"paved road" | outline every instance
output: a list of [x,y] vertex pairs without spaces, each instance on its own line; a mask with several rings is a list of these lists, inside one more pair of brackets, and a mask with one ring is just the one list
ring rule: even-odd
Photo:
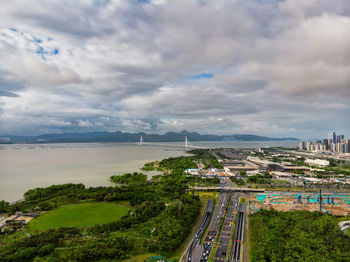
[[205,191],[219,191],[236,192],[247,192],[245,193],[254,192],[265,192],[265,189],[246,188],[242,187],[232,187],[232,185],[228,185],[230,186],[218,187],[220,186],[213,187],[209,187],[193,186],[189,187],[189,189]]
[[211,250],[216,238],[219,227],[220,218],[224,215],[225,209],[226,204],[228,199],[229,193],[220,192],[218,202],[212,216],[207,235],[204,238],[204,243],[202,246],[199,242],[199,240],[194,243],[192,247],[192,252],[191,256],[186,255],[186,261],[200,262],[204,262],[208,261]]
[[195,248],[200,245],[200,240],[203,234],[211,219],[213,210],[214,202],[214,200],[209,200],[208,203],[206,212],[203,217],[201,222],[196,231],[195,234],[191,240],[186,253],[186,261],[196,261],[192,259],[195,257],[197,255],[193,256]]
[[[190,262],[207,262],[212,251],[212,248],[219,234],[219,227],[221,219],[225,216],[226,207],[228,207],[228,211],[223,224],[218,241],[218,244],[215,252],[213,261],[216,262],[229,261],[230,249],[232,239],[234,218],[239,206],[239,198],[242,193],[220,192],[215,210],[210,214],[208,214],[208,210],[190,243],[186,254],[185,261]],[[211,220],[207,233],[204,237],[204,241],[203,245],[200,244],[200,240],[208,222],[211,216]],[[224,185],[230,182],[222,179],[221,184]],[[231,195],[231,200],[229,204],[228,202],[230,195]]]
[[241,254],[242,244],[244,232],[244,220],[245,210],[246,208],[244,203],[240,203],[239,206],[239,210],[237,214],[236,227],[235,232],[235,236],[232,255],[231,261],[234,262],[240,262],[241,260]]
[[215,254],[213,260],[213,262],[220,262],[227,261],[229,260],[230,248],[231,241],[232,237],[234,222],[235,213],[236,213],[239,203],[239,198],[238,194],[231,193],[231,200],[228,207],[226,216],[222,228],[218,242]]

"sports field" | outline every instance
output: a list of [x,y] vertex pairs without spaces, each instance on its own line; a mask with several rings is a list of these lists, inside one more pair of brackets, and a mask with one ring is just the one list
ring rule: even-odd
[[91,202],[87,203],[74,204],[63,206],[53,210],[49,211],[30,221],[26,227],[27,231],[44,231],[51,228],[68,227],[81,227],[83,228],[95,225],[96,224],[104,224],[109,222],[118,220],[122,217],[128,213],[129,209],[125,206],[112,203],[100,202]]

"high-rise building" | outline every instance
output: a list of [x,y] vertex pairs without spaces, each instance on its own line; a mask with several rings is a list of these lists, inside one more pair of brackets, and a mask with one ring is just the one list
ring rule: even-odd
[[336,133],[335,132],[331,132],[331,138],[333,143],[336,143]]
[[331,151],[333,152],[337,152],[337,148],[336,143],[332,143],[331,146]]
[[341,135],[336,135],[336,143],[340,143],[341,139]]
[[312,151],[312,142],[308,141],[306,143],[306,150],[308,151]]
[[343,134],[341,134],[339,135],[340,139],[340,143],[344,143],[343,142],[345,139]]
[[345,144],[341,143],[339,143],[338,146],[338,152],[341,153],[345,153]]
[[329,147],[328,148],[329,143],[328,145],[328,139],[323,139],[323,144],[325,147],[324,151],[325,149],[326,151]]
[[342,134],[337,135],[335,132],[332,132],[328,134],[328,139],[317,140],[314,144],[312,142],[308,141],[307,142],[301,141],[299,143],[299,149],[301,150],[314,151],[326,151],[328,150],[332,152],[339,153],[350,153],[350,139],[345,139],[344,135]]
[[336,146],[336,152],[343,153],[342,150],[342,144],[341,143],[337,143]]
[[321,151],[322,150],[321,147],[322,144],[320,142],[316,144],[315,147],[316,152],[317,151]]
[[344,139],[345,147],[345,153],[350,153],[350,139]]
[[329,146],[331,143],[335,143],[336,139],[336,135],[335,132],[331,132],[328,136],[328,140]]

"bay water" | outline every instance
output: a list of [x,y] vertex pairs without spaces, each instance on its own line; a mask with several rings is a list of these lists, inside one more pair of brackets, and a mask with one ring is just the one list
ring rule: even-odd
[[[15,201],[23,198],[23,193],[28,190],[37,187],[43,187],[55,184],[72,183],[82,183],[87,186],[107,186],[112,184],[108,180],[110,176],[131,172],[139,171],[144,164],[149,161],[161,160],[165,158],[178,156],[186,154],[183,142],[176,142],[172,143],[147,143],[141,147],[134,143],[69,143],[47,144],[18,144],[0,145],[0,200]],[[228,147],[234,148],[239,147],[250,148],[272,146],[295,146],[297,142],[241,142],[223,141],[221,142],[193,142],[190,144],[194,147],[217,148]],[[150,177],[158,172],[145,172]]]

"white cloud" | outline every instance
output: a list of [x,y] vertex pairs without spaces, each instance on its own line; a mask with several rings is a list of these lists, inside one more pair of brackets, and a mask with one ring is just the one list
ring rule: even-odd
[[78,120],[77,123],[79,127],[93,127],[94,125],[94,123],[93,123],[88,120]]
[[[215,0],[206,1],[196,0],[166,1],[155,0],[145,4],[123,0],[106,2],[88,1],[78,4],[74,1],[62,1],[56,2],[15,0],[2,3],[0,15],[0,134],[6,132],[77,131],[79,127],[89,130],[165,131],[186,129],[210,133],[252,132],[262,134],[308,136],[324,135],[334,126],[344,122],[350,112],[348,107],[350,94],[350,2],[346,0],[275,1]],[[203,73],[212,73],[214,78],[194,81],[191,77]],[[350,125],[345,123],[341,126],[350,134]]]
[[49,125],[57,127],[69,127],[73,125],[73,123],[69,121],[59,120],[53,119],[49,121]]

